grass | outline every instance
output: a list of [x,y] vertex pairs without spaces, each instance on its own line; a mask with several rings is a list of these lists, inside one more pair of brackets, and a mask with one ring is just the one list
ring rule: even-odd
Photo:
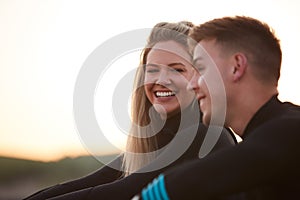
[[[72,158],[67,158],[60,160],[56,162],[43,162],[12,158],[0,157],[0,199],[11,200],[21,199],[36,191],[49,186],[69,180],[81,177],[90,173],[98,169],[104,165],[92,156],[82,156],[84,157]],[[109,160],[112,156],[107,156],[103,159]]]

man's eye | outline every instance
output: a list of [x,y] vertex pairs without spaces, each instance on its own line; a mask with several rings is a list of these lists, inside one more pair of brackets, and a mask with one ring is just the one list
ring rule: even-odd
[[205,69],[205,67],[201,65],[200,66],[196,66],[196,68],[199,72],[203,72]]

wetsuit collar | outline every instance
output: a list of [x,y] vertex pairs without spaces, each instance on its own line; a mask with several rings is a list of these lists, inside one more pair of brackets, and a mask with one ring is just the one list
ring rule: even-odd
[[271,99],[264,104],[255,114],[250,121],[246,127],[246,128],[242,137],[243,139],[247,138],[252,131],[263,123],[264,123],[275,117],[281,111],[280,106],[281,108],[282,103],[278,100],[277,95],[273,95]]
[[170,134],[174,136],[177,132],[190,126],[196,124],[200,122],[201,118],[200,116],[198,104],[195,104],[193,103],[185,109],[182,111],[184,112],[180,112],[173,116],[167,119],[165,124],[163,128],[160,132],[163,132],[163,134]]

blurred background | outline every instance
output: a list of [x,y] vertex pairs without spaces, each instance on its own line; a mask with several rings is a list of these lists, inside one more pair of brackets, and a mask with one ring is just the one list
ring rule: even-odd
[[[281,76],[279,84],[280,99],[300,104],[299,79],[300,70],[298,63],[300,40],[300,16],[299,12],[300,4],[298,0],[264,0],[240,1],[236,0],[218,1],[214,0],[206,1],[198,0],[172,1],[168,0],[162,1],[155,0],[142,2],[135,0],[122,1],[118,0],[105,1],[81,0],[0,0],[0,169],[0,200],[20,199],[40,189],[53,184],[85,175],[102,166],[100,162],[93,157],[77,132],[73,114],[73,92],[77,76],[84,62],[94,49],[104,42],[121,33],[140,28],[151,28],[157,23],[162,21],[175,22],[185,20],[198,24],[218,17],[238,15],[243,15],[257,18],[267,23],[275,30],[276,34],[281,40],[283,59]],[[123,149],[125,142],[124,137],[113,137],[114,143],[120,150],[110,149],[98,141],[104,160],[109,160]],[[123,56],[124,58],[119,64],[129,71],[138,65],[140,51],[135,51]],[[113,133],[119,131],[110,113],[104,113],[99,110],[95,109],[96,115],[108,115],[106,124]],[[107,105],[111,103],[105,92],[97,95],[107,100]]]

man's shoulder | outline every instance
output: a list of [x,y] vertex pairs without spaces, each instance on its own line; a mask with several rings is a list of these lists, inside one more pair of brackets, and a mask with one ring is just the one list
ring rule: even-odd
[[294,118],[299,119],[300,117],[300,106],[292,103],[290,102],[286,102],[282,103],[282,104],[284,108],[284,112],[278,117],[283,118]]
[[300,112],[299,107],[290,107],[290,108],[286,110],[279,115],[278,115],[271,119],[263,123],[255,129],[253,131],[253,136],[256,135],[263,135],[268,137],[269,138],[273,138],[279,136],[284,140],[288,138],[288,137],[292,138],[296,138],[300,139],[300,133],[299,135],[300,125]]

